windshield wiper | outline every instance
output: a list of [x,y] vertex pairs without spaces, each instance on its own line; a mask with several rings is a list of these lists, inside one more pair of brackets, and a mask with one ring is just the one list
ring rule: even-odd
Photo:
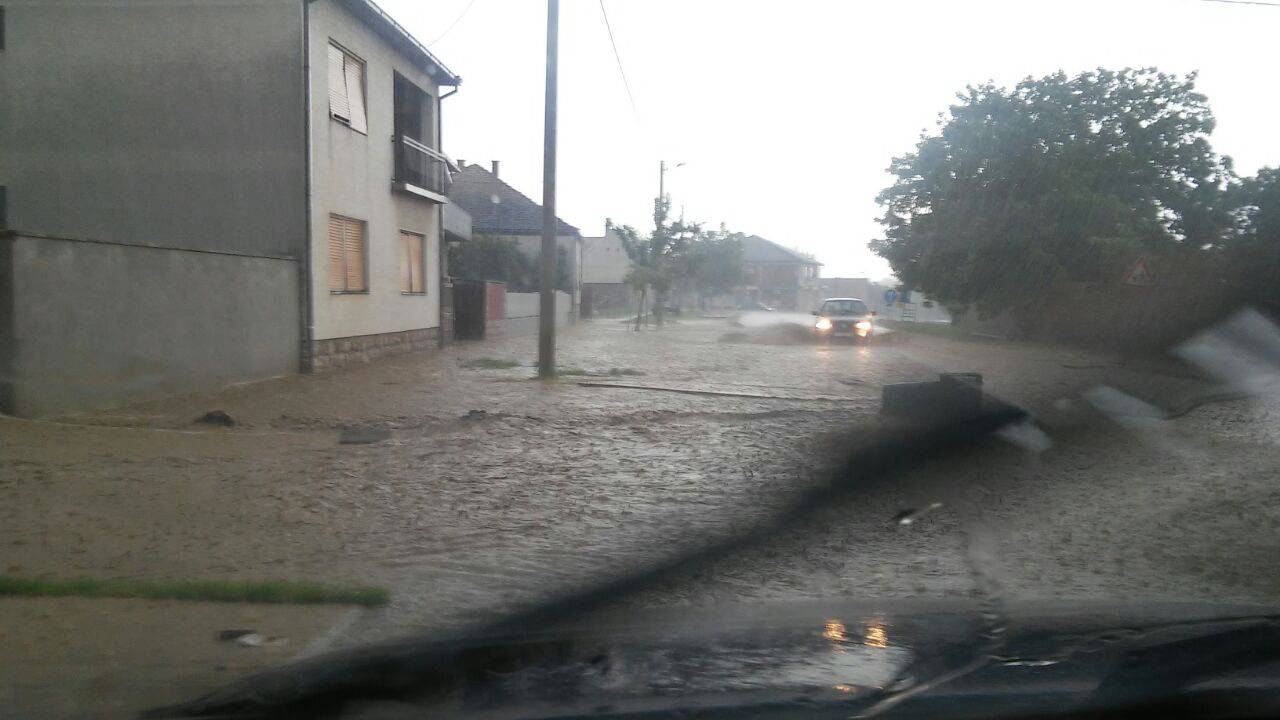
[[987,396],[980,412],[970,417],[876,433],[879,437],[851,453],[828,484],[807,490],[768,523],[676,556],[645,569],[622,575],[582,591],[569,593],[464,634],[408,640],[322,656],[260,673],[190,702],[146,711],[143,718],[254,718],[303,713],[310,717],[337,712],[345,700],[403,697],[453,685],[463,679],[478,676],[497,667],[507,669],[542,658],[555,645],[526,639],[564,621],[574,620],[640,590],[772,540],[799,526],[814,513],[925,461],[960,450],[1009,425],[1028,419],[1024,410]]

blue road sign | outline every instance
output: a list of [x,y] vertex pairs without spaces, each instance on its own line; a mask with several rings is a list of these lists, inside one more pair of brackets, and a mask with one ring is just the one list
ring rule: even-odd
[[884,291],[884,300],[886,305],[893,305],[897,298],[898,294],[894,289],[891,288]]

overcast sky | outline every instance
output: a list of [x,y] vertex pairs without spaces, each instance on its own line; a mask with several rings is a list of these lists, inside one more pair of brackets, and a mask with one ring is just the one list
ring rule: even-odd
[[[660,159],[687,165],[667,174],[675,214],[753,234],[813,253],[825,264],[822,275],[885,277],[889,267],[865,248],[879,232],[874,196],[890,181],[884,170],[893,156],[908,151],[964,85],[992,79],[1003,85],[1048,72],[1153,65],[1169,73],[1196,70],[1218,120],[1213,146],[1234,158],[1241,174],[1280,163],[1280,93],[1274,60],[1280,9],[1195,0],[931,1],[831,2],[727,0],[604,0],[637,110],[628,101],[597,0],[561,0],[558,215],[590,235],[601,234],[606,217],[648,230]],[[545,3],[535,0],[377,0],[464,80],[459,93],[444,102],[444,151],[469,162],[501,161],[501,177],[537,201],[541,199]]]

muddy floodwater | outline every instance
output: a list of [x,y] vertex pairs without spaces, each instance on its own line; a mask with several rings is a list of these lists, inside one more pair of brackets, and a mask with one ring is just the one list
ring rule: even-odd
[[[939,371],[981,372],[988,391],[1035,411],[1044,438],[1006,437],[916,469],[831,508],[783,540],[623,600],[644,605],[735,602],[840,596],[874,598],[973,596],[993,592],[1026,598],[1280,600],[1280,581],[1269,566],[1280,525],[1276,402],[1257,399],[1212,403],[1137,429],[1090,416],[1084,394],[1100,385],[1171,408],[1209,392],[1212,385],[1174,368],[1080,350],[909,332],[884,333],[868,343],[820,345],[807,341],[807,317],[760,313],[738,318],[691,318],[634,333],[621,320],[592,320],[568,328],[559,336],[559,382],[534,381],[535,337],[519,328],[429,355],[400,356],[362,366],[87,415],[36,422],[0,419],[0,545],[8,574],[148,578],[281,578],[385,584],[394,594],[390,607],[365,612],[341,632],[338,644],[355,644],[407,632],[460,627],[753,524],[826,475],[852,436],[880,426],[879,399],[884,383],[934,378]],[[228,413],[230,427],[194,422],[212,409]]]

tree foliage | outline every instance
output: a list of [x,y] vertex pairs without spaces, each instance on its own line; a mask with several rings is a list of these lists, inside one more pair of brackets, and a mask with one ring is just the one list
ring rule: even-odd
[[706,231],[691,246],[686,255],[687,268],[686,272],[695,287],[704,294],[714,295],[727,293],[744,281],[744,266],[743,233],[731,233],[722,225],[719,231]]
[[[497,281],[506,283],[509,290],[516,292],[532,292],[541,289],[540,264],[521,251],[516,241],[508,238],[485,235],[477,235],[468,241],[451,245],[448,254],[450,274],[458,279],[473,281]],[[563,247],[557,246],[556,288],[566,291],[571,291],[571,277],[567,252]]]
[[[643,310],[648,290],[653,289],[656,302],[656,316],[660,325],[668,293],[682,283],[691,283],[702,292],[726,292],[741,281],[744,266],[741,233],[730,233],[722,226],[719,231],[706,231],[698,222],[669,221],[670,199],[665,197],[654,199],[654,230],[644,238],[635,228],[606,221],[606,229],[616,234],[632,265],[625,282],[641,295],[640,303]],[[637,330],[640,324],[642,310],[637,316]]]
[[1115,278],[1125,262],[1145,253],[1187,253],[1218,247],[1232,238],[1232,212],[1223,195],[1232,177],[1229,160],[1215,155],[1207,139],[1215,124],[1205,96],[1195,90],[1195,73],[1180,77],[1151,69],[1099,70],[1070,77],[1062,73],[1022,81],[1010,90],[989,83],[966,89],[939,122],[939,131],[922,137],[913,152],[894,159],[889,169],[895,181],[877,197],[884,209],[884,237],[871,242],[872,249],[887,259],[902,282],[952,306],[975,306],[982,312],[1034,309],[1051,287],[1063,281],[1098,282]]

